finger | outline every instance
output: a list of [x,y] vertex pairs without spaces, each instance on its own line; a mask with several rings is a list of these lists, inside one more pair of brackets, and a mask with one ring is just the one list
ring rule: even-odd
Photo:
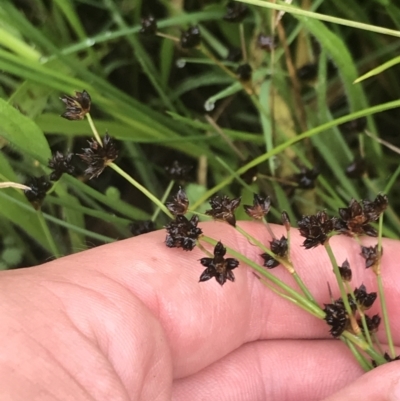
[[173,401],[200,401],[205,399],[225,401],[262,401],[266,400],[277,401],[320,400],[338,391],[358,378],[363,372],[344,344],[336,340],[297,341],[293,340],[274,340],[270,341],[259,341],[247,344],[194,375],[174,381],[173,388]]
[[333,395],[325,399],[324,401],[358,401],[361,399],[364,401],[400,401],[400,361],[396,361],[380,367],[362,376],[357,380]]
[[73,400],[105,400],[126,401],[169,400],[172,380],[172,366],[168,343],[160,323],[140,300],[120,285],[99,274],[89,274],[83,269],[80,274],[81,280],[91,283],[90,288],[84,284],[80,285],[72,277],[64,278],[53,268],[45,274],[40,267],[2,272],[0,283],[0,338],[5,345],[0,354],[0,384],[2,399],[25,400],[70,400],[73,393]]
[[[100,272],[119,283],[141,299],[144,303],[161,322],[169,342],[174,362],[174,377],[180,377],[196,372],[247,342],[259,339],[296,338],[328,338],[328,327],[325,323],[309,315],[265,288],[245,266],[235,269],[236,283],[227,282],[222,288],[214,280],[199,284],[198,279],[203,269],[198,260],[205,255],[197,248],[192,252],[184,252],[180,249],[167,249],[164,244],[165,232],[159,231],[147,235],[109,245],[63,259],[47,266],[51,269],[56,266],[86,286],[92,285],[81,274],[85,271]],[[338,296],[329,258],[322,247],[310,250],[301,247],[302,239],[293,229],[292,242],[292,258],[302,278],[321,304],[330,302],[327,281],[331,284],[335,297]],[[354,240],[342,236],[332,238],[332,246],[340,264],[347,258],[354,272],[353,286],[359,286],[362,282],[371,290],[375,287],[373,274],[365,269],[359,246]],[[394,338],[398,342],[400,319],[396,319],[398,312],[395,307],[398,290],[394,284],[400,273],[395,267],[398,242],[385,240],[383,262],[388,302],[393,324]],[[252,245],[231,227],[220,223],[207,223],[202,225],[206,234],[241,252],[256,261],[260,261],[260,250]],[[251,223],[239,223],[265,244],[271,239],[262,225]],[[273,274],[294,285],[292,278],[282,267],[272,270]],[[276,235],[280,236],[283,232],[281,227],[275,226]],[[131,327],[134,331],[134,322],[127,322]]]

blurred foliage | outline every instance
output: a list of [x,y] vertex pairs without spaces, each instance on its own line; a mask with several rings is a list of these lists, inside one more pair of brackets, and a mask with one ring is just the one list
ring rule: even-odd
[[[145,1],[135,0],[2,0],[0,8],[0,181],[27,182],[28,178],[49,173],[47,162],[51,152],[80,152],[92,135],[88,122],[62,120],[63,105],[58,97],[86,89],[92,97],[92,116],[100,133],[109,132],[118,142],[120,155],[116,163],[160,199],[172,185],[164,167],[178,160],[193,167],[190,178],[184,183],[174,183],[186,186],[192,207],[202,210],[209,196],[216,193],[242,197],[248,204],[255,192],[273,197],[272,221],[285,209],[292,219],[323,209],[332,214],[353,199],[372,198],[381,191],[388,194],[391,206],[385,222],[384,235],[396,238],[400,235],[399,215],[398,154],[379,143],[377,138],[399,147],[397,127],[400,87],[397,79],[400,21],[400,6],[383,1],[360,2],[297,1],[287,7],[278,2],[275,6],[288,12],[248,4],[249,10],[242,23],[224,21],[227,2],[200,0]],[[0,269],[39,264],[54,254],[49,238],[50,233],[59,254],[66,254],[130,236],[129,226],[132,221],[149,219],[156,209],[139,191],[109,168],[97,179],[88,181],[81,173],[76,177],[64,175],[45,199],[42,208],[44,222],[18,189],[0,189]],[[180,33],[193,25],[200,25],[202,45],[194,49],[183,49],[179,44]],[[160,36],[140,35],[140,19],[151,14],[156,18]],[[305,187],[304,174],[314,167],[321,174]],[[251,65],[251,78],[237,75],[237,69],[245,64]],[[352,174],[346,173],[346,168],[355,162],[363,166]],[[160,212],[155,223],[161,228],[168,220]],[[374,69],[369,78],[354,85],[356,78]],[[260,35],[277,45],[260,47]],[[243,3],[267,3],[243,0]]]

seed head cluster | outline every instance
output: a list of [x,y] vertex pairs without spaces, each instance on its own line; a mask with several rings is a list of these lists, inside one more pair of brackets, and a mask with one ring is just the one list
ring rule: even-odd
[[233,258],[224,258],[226,253],[226,249],[220,241],[215,245],[214,252],[214,257],[212,258],[207,257],[200,259],[201,264],[206,267],[206,268],[201,275],[199,281],[201,282],[209,280],[214,277],[221,286],[228,280],[233,282],[235,278],[232,270],[239,266],[238,260]]
[[106,166],[115,160],[118,156],[118,151],[113,139],[112,139],[107,132],[103,141],[103,147],[94,138],[88,141],[90,147],[82,149],[83,153],[78,155],[81,159],[87,166],[84,173],[91,179],[96,178],[103,172]]

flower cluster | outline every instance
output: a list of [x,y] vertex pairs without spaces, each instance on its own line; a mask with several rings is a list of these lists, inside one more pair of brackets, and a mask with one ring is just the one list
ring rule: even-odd
[[71,175],[75,175],[75,166],[71,163],[74,155],[73,153],[69,153],[65,155],[57,151],[49,161],[47,166],[53,170],[49,177],[51,181],[56,181],[60,179],[62,174],[66,173]]
[[214,252],[214,257],[212,258],[206,257],[199,260],[202,265],[207,267],[201,275],[199,281],[201,282],[206,281],[214,277],[221,286],[228,280],[233,282],[235,278],[232,270],[239,266],[238,260],[233,258],[224,258],[226,253],[226,249],[220,241],[215,245]]
[[212,209],[206,211],[206,214],[213,217],[216,220],[224,221],[231,225],[235,227],[236,223],[236,218],[234,213],[237,208],[240,204],[241,198],[230,199],[226,196],[220,197],[215,195],[209,202]]
[[174,216],[186,214],[189,206],[189,201],[184,190],[181,187],[175,197],[173,197],[173,201],[165,204],[168,209]]
[[[325,320],[331,328],[330,331],[333,337],[340,337],[344,330],[349,328],[349,316],[347,312],[342,298],[339,298],[331,304],[325,304],[324,312],[326,313]],[[353,291],[354,299],[352,294],[348,294],[347,296],[352,315],[356,316],[359,310],[361,312],[370,309],[377,297],[376,292],[367,293],[365,285],[360,286]],[[371,333],[377,330],[380,322],[380,316],[375,314],[372,318],[365,314],[368,329]],[[361,320],[359,320],[359,326],[362,326]]]
[[378,245],[374,245],[376,246],[365,247],[367,246],[361,246],[361,254],[365,260],[365,267],[368,268],[372,267],[378,264],[379,261],[382,254],[382,250],[380,255],[378,249]]
[[94,139],[88,141],[89,145],[89,148],[82,148],[83,154],[77,154],[88,166],[85,171],[85,175],[89,176],[89,179],[96,178],[102,173],[106,166],[114,161],[118,156],[118,151],[116,146],[112,138],[111,138],[107,132],[103,141],[103,146],[101,145]]
[[259,220],[263,219],[268,213],[270,209],[271,205],[271,201],[270,197],[268,197],[264,198],[257,194],[254,194],[253,199],[253,204],[252,206],[248,205],[243,205],[246,214],[252,218]]
[[306,249],[310,249],[326,242],[330,233],[334,231],[336,219],[334,218],[328,218],[326,212],[322,211],[315,215],[305,216],[298,222],[299,230],[301,235],[306,238],[303,245]]
[[331,328],[330,331],[331,335],[336,338],[341,336],[342,332],[347,328],[349,320],[348,316],[343,306],[339,304],[333,303],[331,304],[324,304],[325,308],[323,309],[326,315],[324,319]]
[[199,221],[198,216],[194,215],[189,221],[184,215],[177,215],[175,219],[165,226],[167,233],[165,242],[167,247],[174,248],[172,247],[181,248],[186,251],[190,251],[194,249],[195,246],[198,239],[202,233],[201,229],[197,227]]
[[350,267],[350,265],[347,259],[343,262],[342,266],[339,266],[339,270],[342,280],[345,281],[350,282],[352,278],[352,271]]
[[375,222],[387,207],[388,203],[387,196],[379,194],[374,201],[362,200],[361,203],[353,199],[351,201],[347,208],[340,208],[339,211],[340,218],[337,222],[337,229],[341,232],[348,235],[358,235],[365,234],[371,236],[376,236],[378,231],[370,225],[371,222]]
[[317,168],[313,167],[315,168],[310,169],[303,167],[299,173],[293,175],[292,180],[297,183],[299,189],[311,189],[315,188],[315,181],[318,176],[320,172]]
[[[273,253],[278,256],[283,258],[287,256],[288,248],[288,242],[286,237],[282,236],[281,239],[276,239],[276,238],[271,241],[270,242],[270,248]],[[281,263],[272,256],[266,253],[264,253],[260,255],[264,259],[264,263],[263,265],[269,269],[276,267]]]
[[245,4],[233,1],[229,1],[227,5],[227,12],[224,16],[223,19],[226,21],[233,23],[238,23],[242,22],[247,15],[249,10],[247,6]]
[[191,166],[185,165],[175,160],[170,166],[165,166],[165,170],[168,176],[171,180],[180,181],[189,181],[189,177],[188,176],[193,167]]
[[75,96],[64,95],[60,98],[66,106],[66,111],[61,116],[69,120],[82,120],[86,114],[90,112],[91,102],[91,98],[89,94],[85,89],[83,92],[75,92]]
[[141,28],[139,32],[142,34],[147,35],[155,35],[157,31],[157,23],[156,19],[152,16],[151,15],[149,16],[141,19]]
[[31,177],[27,184],[31,188],[23,191],[28,201],[33,205],[36,210],[40,209],[42,203],[46,195],[48,190],[52,187],[52,184],[45,175],[40,177]]
[[190,26],[187,30],[182,32],[180,40],[181,47],[184,49],[189,49],[197,47],[201,42],[201,34],[200,29],[197,25],[195,26]]
[[130,225],[130,230],[133,236],[136,236],[151,232],[156,230],[156,227],[154,222],[150,220],[146,220],[144,221],[133,221]]

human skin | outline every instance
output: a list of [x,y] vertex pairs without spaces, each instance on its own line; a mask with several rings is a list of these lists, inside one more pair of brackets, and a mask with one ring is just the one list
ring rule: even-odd
[[[246,266],[239,266],[234,272],[236,280],[221,286],[214,280],[198,283],[203,268],[198,260],[205,255],[197,247],[191,252],[167,248],[164,243],[165,232],[158,231],[76,254],[32,268],[0,273],[0,337],[2,348],[0,355],[0,400],[148,401],[155,400],[198,401],[202,400],[235,401],[364,400],[400,400],[400,362],[393,362],[364,374],[346,346],[329,335],[326,323],[311,316],[266,288]],[[291,256],[299,274],[321,304],[331,302],[327,285],[328,281],[336,298],[338,295],[331,265],[322,246],[308,251],[301,247],[302,238],[293,230]],[[399,242],[385,239],[382,262],[383,278],[394,340],[397,345],[400,341],[399,276]],[[369,292],[376,289],[373,272],[365,269],[359,246],[353,239],[341,236],[330,240],[339,265],[347,258],[353,271],[352,287],[365,284]],[[241,252],[256,261],[261,262],[260,251],[225,223],[202,223],[204,233]],[[271,239],[265,228],[258,223],[237,223],[265,244]],[[270,272],[294,285],[288,273],[280,266]],[[284,234],[283,227],[273,226],[277,236]],[[377,239],[366,239],[364,244],[373,245]],[[377,304],[370,313],[379,311]]]

